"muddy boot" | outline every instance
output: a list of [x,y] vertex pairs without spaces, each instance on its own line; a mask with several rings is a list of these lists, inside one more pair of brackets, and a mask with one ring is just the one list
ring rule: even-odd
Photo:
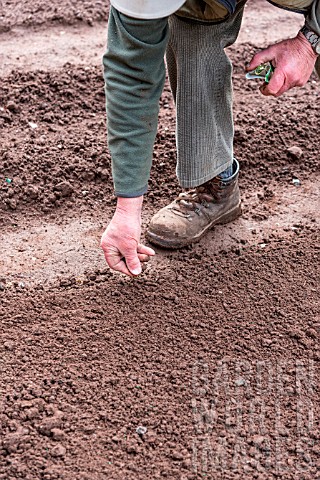
[[241,215],[240,195],[238,183],[239,163],[234,159],[233,168],[233,173],[229,178],[225,179],[218,176],[198,187],[189,191],[180,194],[178,198],[169,205],[161,209],[152,219],[146,233],[148,240],[154,244],[167,248],[176,249],[197,242],[211,228],[215,225],[227,223],[235,219]]

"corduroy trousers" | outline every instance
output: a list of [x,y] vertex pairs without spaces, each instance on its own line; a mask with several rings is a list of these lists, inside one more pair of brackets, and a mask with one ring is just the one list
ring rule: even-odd
[[185,188],[197,186],[215,177],[232,164],[233,158],[233,127],[232,104],[232,66],[224,48],[234,43],[238,35],[241,23],[242,11],[228,21],[214,25],[202,25],[194,23],[187,23],[174,15],[169,18],[170,34],[166,57],[170,82],[176,105],[177,174],[181,186]]
[[103,60],[106,89],[109,149],[111,154],[116,195],[132,197],[145,193],[152,160],[152,147],[156,133],[158,104],[165,78],[165,66],[163,60],[165,49],[170,83],[176,106],[177,174],[181,186],[185,188],[198,186],[220,174],[233,163],[232,77],[232,65],[224,49],[236,41],[241,24],[242,10],[220,24],[208,25],[186,22],[173,15],[167,19],[149,20],[139,20],[130,18],[111,8],[108,31],[108,48]]

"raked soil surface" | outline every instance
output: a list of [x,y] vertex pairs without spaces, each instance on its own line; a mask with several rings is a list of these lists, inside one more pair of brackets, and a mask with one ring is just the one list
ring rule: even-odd
[[[100,236],[111,217],[115,205],[106,140],[104,90],[101,63],[105,40],[108,3],[87,1],[18,2],[8,0],[0,3],[0,204],[0,480],[102,480],[161,479],[312,480],[320,478],[319,379],[320,352],[319,257],[320,253],[319,100],[320,85],[314,75],[304,88],[292,90],[277,100],[260,96],[256,83],[244,81],[244,65],[257,49],[295,34],[304,19],[276,8],[263,1],[249,1],[239,41],[228,50],[234,64],[235,153],[241,164],[240,182],[243,202],[243,216],[231,225],[216,227],[197,245],[172,253],[160,249],[139,278],[130,280],[108,270],[99,247]],[[160,119],[149,191],[145,198],[144,227],[155,212],[180,192],[175,175],[175,111],[167,83],[161,99]]]

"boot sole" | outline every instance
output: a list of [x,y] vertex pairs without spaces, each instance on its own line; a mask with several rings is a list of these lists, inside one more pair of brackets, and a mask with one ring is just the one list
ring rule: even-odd
[[198,242],[210,229],[216,225],[226,224],[233,221],[242,215],[241,202],[237,206],[227,212],[226,212],[206,226],[199,234],[191,239],[185,239],[181,240],[177,239],[171,239],[169,240],[152,233],[148,231],[146,233],[146,238],[152,243],[158,246],[168,249],[178,249],[189,245]]

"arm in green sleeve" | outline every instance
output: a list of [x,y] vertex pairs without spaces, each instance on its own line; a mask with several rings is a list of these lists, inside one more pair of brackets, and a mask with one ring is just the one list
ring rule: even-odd
[[168,40],[168,25],[167,18],[154,20],[142,20],[128,17],[118,12],[115,8],[111,8],[109,17],[107,50],[103,58],[105,83],[106,87],[106,97],[108,132],[108,144],[112,159],[112,170],[116,196],[133,197],[142,195],[146,192],[152,160],[154,142],[157,130],[159,107],[159,100],[164,86],[165,74],[164,55]]

